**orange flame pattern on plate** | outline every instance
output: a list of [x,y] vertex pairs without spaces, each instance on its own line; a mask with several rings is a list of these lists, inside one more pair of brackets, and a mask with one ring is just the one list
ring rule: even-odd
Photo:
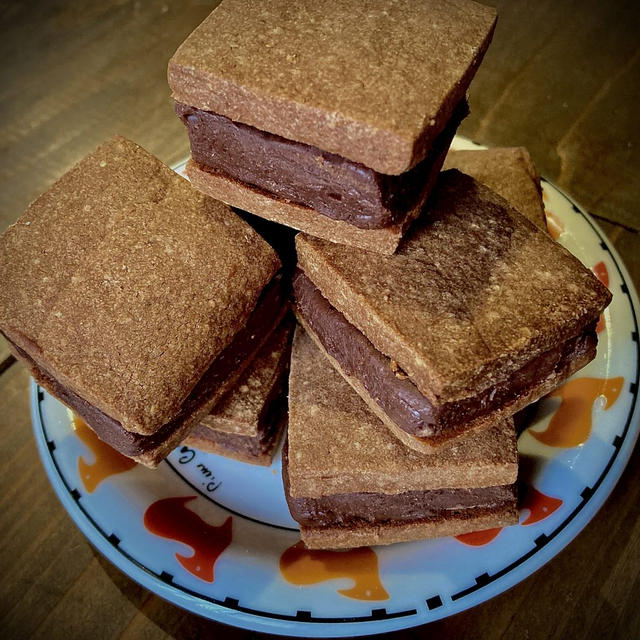
[[[607,268],[603,261],[599,262],[593,266],[592,271],[601,283],[608,287],[609,287],[609,277]],[[606,327],[604,317],[601,313],[596,328],[596,332],[599,333],[603,331]]]
[[548,211],[545,211],[545,215],[546,219],[547,229],[549,233],[554,240],[558,240],[559,236],[565,231],[564,226],[560,219],[552,213]]
[[545,431],[537,432],[529,429],[529,433],[540,442],[548,446],[566,448],[578,446],[586,441],[590,435],[592,424],[592,407],[596,399],[600,396],[604,396],[605,400],[604,409],[608,409],[618,399],[624,380],[623,376],[606,379],[585,377],[570,380],[547,396],[561,398],[561,404],[552,417]]
[[346,589],[338,589],[337,592],[347,597],[360,600],[386,600],[390,597],[380,582],[377,556],[371,548],[363,547],[341,551],[307,550],[301,541],[284,551],[280,559],[280,571],[285,580],[295,585],[308,585],[339,578],[350,578],[354,583],[353,587]]
[[596,265],[593,266],[592,271],[601,283],[608,287],[609,285],[609,280],[608,271],[603,261],[599,261]]
[[502,529],[501,527],[497,528],[494,528],[462,534],[455,537],[458,541],[470,546],[482,546],[490,542],[499,534]]
[[122,455],[101,440],[96,435],[80,417],[74,415],[72,425],[75,433],[85,446],[90,450],[94,457],[94,462],[90,464],[85,461],[83,457],[78,457],[77,468],[80,479],[86,491],[91,494],[103,480],[113,475],[125,472],[136,466],[135,461]]
[[190,573],[206,582],[214,582],[214,564],[220,555],[230,543],[232,538],[232,516],[228,517],[222,525],[218,526],[210,525],[194,512],[185,506],[187,502],[194,500],[196,496],[164,498],[153,503],[146,509],[143,518],[144,527],[155,535],[177,541],[185,544],[193,549],[193,555],[187,556],[178,553],[174,556],[182,566]]
[[550,515],[562,505],[562,500],[544,494],[531,486],[528,485],[524,499],[521,505],[521,509],[529,510],[529,515],[521,524],[525,526],[537,523]]

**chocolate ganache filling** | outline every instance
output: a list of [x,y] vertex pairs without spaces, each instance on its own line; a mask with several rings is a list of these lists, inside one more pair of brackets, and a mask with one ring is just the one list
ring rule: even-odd
[[424,396],[406,375],[398,376],[389,358],[377,350],[372,343],[337,310],[328,301],[314,284],[301,270],[294,275],[293,288],[296,309],[312,330],[328,354],[336,360],[346,375],[358,379],[369,395],[398,427],[412,435],[420,437],[433,437],[501,408],[519,394],[525,393],[553,373],[561,370],[566,363],[586,353],[595,354],[597,339],[593,325],[577,336],[534,358],[523,367],[509,376],[505,381],[482,391],[477,395],[462,400],[434,405]]
[[445,156],[457,128],[468,112],[467,102],[463,99],[456,107],[448,123],[436,138],[425,158],[411,169],[397,176],[382,174],[360,164],[312,146],[287,139],[229,119],[223,116],[176,102],[175,111],[187,128],[193,160],[204,170],[227,177],[286,201],[310,208],[330,218],[344,221],[363,229],[383,228],[402,220],[409,211],[421,204],[431,183],[441,168]]

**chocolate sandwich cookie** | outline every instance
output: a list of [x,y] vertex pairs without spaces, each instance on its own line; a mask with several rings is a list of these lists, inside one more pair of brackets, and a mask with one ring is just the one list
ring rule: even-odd
[[285,289],[276,253],[245,223],[226,206],[202,194],[145,150],[118,136],[100,146],[55,183],[0,237],[0,327],[16,356],[26,364],[38,382],[83,418],[99,437],[125,455],[154,467],[187,433],[235,381],[284,314]]
[[267,0],[258,7],[247,0],[224,0],[182,44],[169,62],[168,77],[177,113],[188,130],[192,157],[186,168],[191,182],[204,192],[249,212],[330,240],[391,254],[430,192],[457,127],[468,112],[464,95],[490,42],[496,20],[495,10],[467,0],[411,2],[407,0],[341,3],[312,0],[291,3],[284,0]]
[[408,446],[427,453],[471,429],[486,429],[544,395],[596,355],[596,321],[612,296],[587,268],[490,189],[456,170],[443,172],[430,201],[429,211],[419,219],[395,256],[381,256],[335,244],[300,233],[296,239],[300,272],[294,278],[295,313],[335,366],[387,426]]
[[234,386],[201,421],[191,432],[185,441],[186,445],[254,464],[269,465],[286,421],[286,391],[291,339],[294,325],[293,318],[284,320],[270,336]]
[[405,447],[386,430],[379,428],[379,421],[362,400],[335,370],[304,331],[297,329],[293,344],[289,385],[289,416],[288,439],[283,458],[283,477],[286,498],[293,518],[299,523],[301,538],[309,548],[345,548],[451,535],[515,524],[518,520],[516,505],[517,452],[514,429],[510,420],[495,425],[431,456],[425,457]]
[[547,230],[545,213],[539,174],[527,150],[523,147],[509,147],[505,148],[492,148],[484,150],[450,150],[445,159],[443,169],[457,169],[481,182],[503,197],[522,214],[543,230]]

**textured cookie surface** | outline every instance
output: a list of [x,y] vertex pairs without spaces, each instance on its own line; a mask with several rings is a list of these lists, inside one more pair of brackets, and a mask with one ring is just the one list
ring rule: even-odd
[[393,494],[416,490],[480,487],[512,484],[517,474],[517,457],[514,428],[511,421],[504,421],[481,433],[475,434],[431,456],[425,456],[407,448],[374,416],[361,398],[332,366],[304,331],[298,328],[294,337],[289,384],[289,424],[288,431],[290,492],[292,497],[316,497],[338,493],[375,492]]
[[196,191],[187,182],[134,143],[118,137],[108,141],[74,167],[37,200],[2,237],[0,256],[0,328],[19,346],[61,382],[131,431],[152,434],[174,415],[212,360],[227,346],[249,316],[261,292],[280,265],[274,251],[226,206]]
[[578,333],[593,321],[610,300],[610,293],[580,262],[488,188],[455,170],[442,173],[429,205],[393,256],[382,256],[342,246],[301,234],[296,237],[299,265],[320,290],[324,297],[370,340],[377,349],[397,363],[432,403],[463,399],[500,382],[531,359]]
[[546,222],[539,175],[527,150],[523,147],[509,147],[505,148],[492,148],[484,150],[450,150],[445,160],[444,169],[457,169],[483,183],[500,195],[532,222],[542,229],[546,231]]
[[323,0],[264,0],[258,3],[247,0],[224,0],[184,42],[169,62],[168,79],[176,100],[297,141],[310,144],[388,174],[401,173],[421,159],[461,99],[489,43],[495,21],[495,10],[468,0],[375,0],[339,3]]

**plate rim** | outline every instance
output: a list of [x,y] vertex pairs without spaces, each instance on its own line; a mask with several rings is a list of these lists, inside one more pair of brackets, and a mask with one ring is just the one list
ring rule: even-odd
[[[31,419],[39,454],[51,485],[65,510],[87,539],[103,556],[134,581],[163,599],[194,614],[219,622],[250,630],[276,634],[315,637],[330,637],[357,636],[416,627],[445,618],[483,603],[506,591],[534,574],[571,543],[595,516],[607,500],[620,479],[632,454],[640,432],[640,405],[638,401],[638,386],[640,375],[640,344],[638,340],[640,305],[635,287],[623,260],[592,216],[561,188],[542,176],[541,181],[560,194],[574,211],[582,215],[600,242],[601,247],[610,255],[622,282],[622,293],[627,296],[635,331],[635,358],[636,370],[635,391],[619,443],[599,477],[592,485],[590,493],[551,533],[542,547],[537,546],[516,561],[521,567],[536,557],[536,566],[521,573],[512,571],[511,565],[491,576],[488,584],[478,584],[452,595],[451,599],[471,596],[462,609],[429,616],[430,610],[413,610],[388,614],[382,619],[349,620],[297,619],[293,616],[271,616],[264,612],[218,602],[179,586],[165,583],[152,571],[109,542],[95,522],[72,496],[72,492],[59,470],[46,440],[45,427],[40,405],[42,390],[31,377],[29,384]],[[458,136],[458,141],[480,148],[487,148]],[[583,512],[581,522],[576,523],[576,518],[587,505],[592,506],[590,511]],[[185,162],[175,163],[174,168],[182,166]],[[497,584],[499,589],[490,589]]]

